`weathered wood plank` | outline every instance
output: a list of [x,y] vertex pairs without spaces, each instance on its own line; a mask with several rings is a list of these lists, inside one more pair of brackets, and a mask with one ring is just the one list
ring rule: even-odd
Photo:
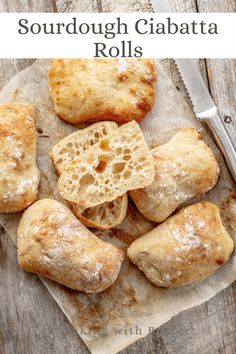
[[0,3],[0,12],[48,12],[52,11],[52,7],[51,2],[50,0],[37,0],[39,1],[31,0],[1,0]]
[[1,229],[0,234],[0,302],[1,306],[0,317],[0,354],[37,354],[41,353],[62,354],[88,354],[88,350],[76,332],[66,319],[64,315],[36,275],[22,271],[18,266],[16,248],[8,236]]
[[198,7],[198,11],[201,12],[235,12],[236,10],[236,1],[234,0],[223,0],[219,1],[211,0],[197,0]]
[[[64,316],[38,280],[36,276],[22,272],[17,265],[15,248],[5,236],[0,253],[0,260],[5,258],[4,273],[7,268],[7,274],[3,279],[0,294],[1,307],[5,310],[0,312],[0,340],[0,353],[7,354],[20,354],[29,353],[36,354],[44,352],[59,354],[76,354],[87,353],[85,346],[68,323]],[[149,336],[123,351],[124,354],[148,354],[184,354],[213,353],[232,354],[236,352],[236,340],[235,336],[236,320],[234,315],[236,308],[236,286],[234,285],[219,294],[207,303],[181,314]],[[97,1],[82,0],[68,1],[57,0],[56,4],[58,12],[87,11],[96,11],[100,9]],[[147,1],[132,1],[119,0],[115,2],[110,0],[102,0],[102,11],[129,11],[126,6],[131,6],[134,11],[149,11]],[[1,72],[3,76],[0,80],[0,84],[8,80],[10,76],[31,62],[27,62],[14,60],[10,62],[5,61],[1,66]],[[187,95],[174,64],[172,60],[166,60],[162,62],[167,72],[182,94]],[[219,101],[225,89],[223,85],[220,89],[215,74],[222,78],[222,72],[213,68],[209,81],[214,98]],[[195,1],[171,0],[172,6],[178,11],[196,11]],[[200,61],[200,68],[202,73],[207,81],[204,61]],[[20,0],[17,5],[28,3],[31,1]],[[209,2],[215,6],[214,1],[210,0],[203,3]],[[22,303],[22,295],[27,300]],[[225,61],[227,69],[229,61]],[[7,3],[17,3],[11,0]],[[220,6],[228,1],[222,1]],[[227,2],[233,4],[232,0]],[[26,11],[25,6],[24,9],[19,11]],[[225,108],[227,103],[223,103]]]
[[130,1],[124,0],[118,0],[114,1],[106,0],[101,0],[102,7],[102,11],[105,12],[137,12],[135,11],[144,12],[151,12],[152,8],[148,0],[137,0],[139,1],[133,0],[128,0]]
[[30,65],[35,61],[32,59],[1,59],[0,62],[0,89],[8,82],[10,78],[16,74],[16,73],[25,68],[29,65]]
[[55,3],[57,12],[99,12],[99,4],[98,0],[73,0],[75,1],[67,0],[69,1],[61,0],[53,0]]
[[[206,65],[207,71],[210,91],[219,109],[219,112],[222,118],[226,123],[225,125],[231,135],[236,128],[236,92],[235,88],[236,72],[236,60],[222,59],[206,59]],[[198,8],[199,12],[221,12],[219,11],[228,12],[236,12],[236,0],[231,0],[215,2],[214,0],[197,0]],[[224,57],[224,53],[222,53],[222,57]]]

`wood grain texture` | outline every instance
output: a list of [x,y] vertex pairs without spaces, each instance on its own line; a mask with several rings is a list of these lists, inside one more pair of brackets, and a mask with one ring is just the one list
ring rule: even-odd
[[198,10],[200,12],[235,12],[236,10],[236,1],[234,0],[223,0],[219,1],[211,0],[197,0]]
[[66,0],[68,1],[62,0],[52,0],[55,1],[57,12],[98,12],[99,9],[99,5],[98,0]]
[[[58,354],[83,354],[88,352],[85,346],[40,281],[37,276],[23,272],[17,265],[16,249],[4,231],[0,229],[0,354],[39,354],[43,353]],[[233,284],[206,303],[180,314],[151,334],[122,351],[123,354],[236,354],[236,285]],[[62,12],[105,11],[152,11],[147,0],[51,0],[30,0],[0,0],[0,11],[52,11],[54,2],[54,11]],[[204,79],[208,85],[221,113],[236,117],[236,90],[232,88],[236,81],[236,62],[229,60],[199,60],[198,64]],[[173,9],[179,12],[212,11],[236,11],[236,0],[225,0],[219,1],[209,0],[183,0],[170,0]],[[14,74],[32,62],[28,60],[1,60],[0,65],[0,87]],[[187,94],[173,60],[161,60],[165,70],[183,96],[188,100]],[[229,126],[229,130],[233,129],[232,122]]]
[[16,248],[6,233],[1,230],[0,235],[0,301],[1,305],[0,316],[0,354],[36,354],[51,353],[60,354],[89,353],[76,332],[66,319],[61,310],[40,281],[37,276],[23,271],[19,268],[17,260]]
[[[236,80],[236,60],[216,59],[207,59],[206,62],[207,76],[208,74],[209,89],[218,107],[221,118],[222,118],[229,133],[232,133],[236,128]],[[207,0],[197,0],[198,8],[199,12],[236,12],[236,1],[234,0],[221,1]],[[224,53],[222,53],[222,57],[224,57]],[[236,147],[236,141],[235,144]]]
[[51,12],[52,10],[52,5],[51,0],[1,0],[0,3],[0,12]]

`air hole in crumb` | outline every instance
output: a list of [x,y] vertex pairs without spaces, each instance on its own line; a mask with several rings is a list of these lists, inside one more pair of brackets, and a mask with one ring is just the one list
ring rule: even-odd
[[131,155],[125,155],[123,159],[126,161],[129,161],[131,159]]
[[78,174],[73,174],[72,176],[72,180],[74,180],[74,181],[78,180]]
[[130,149],[126,149],[128,148],[124,149],[124,154],[130,154],[131,153]]
[[128,179],[131,175],[131,172],[128,170],[124,172],[123,177],[124,179]]
[[137,172],[138,171],[142,170],[142,166],[140,165],[139,164],[136,168]]
[[124,170],[125,164],[123,163],[118,163],[114,164],[112,168],[112,172],[116,174],[119,173],[120,173]]
[[107,208],[110,210],[111,210],[115,207],[114,206],[113,202],[111,202],[107,204]]
[[101,214],[101,220],[104,220],[106,217],[106,212],[104,209]]
[[121,154],[122,150],[122,148],[118,147],[120,148],[116,148],[115,151],[115,152],[117,155]]
[[105,171],[107,164],[107,162],[103,161],[99,161],[98,165],[94,168],[97,173],[103,173]]
[[100,148],[105,151],[110,151],[109,143],[107,139],[103,140],[100,142]]
[[80,191],[82,191],[82,193],[85,189],[86,191],[87,186],[91,185],[95,182],[95,178],[90,174],[86,173],[88,174],[86,174],[80,178],[80,182],[79,180],[80,186]]
[[103,155],[99,155],[98,158],[99,161],[109,162],[113,160],[114,158],[114,154],[110,153],[104,153]]

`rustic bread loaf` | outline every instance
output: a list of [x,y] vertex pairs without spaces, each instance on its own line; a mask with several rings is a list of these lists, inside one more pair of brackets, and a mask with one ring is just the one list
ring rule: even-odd
[[[51,153],[51,157],[59,176],[73,160],[78,158],[82,154],[90,148],[108,135],[113,131],[119,127],[115,122],[100,122],[93,124],[86,128],[75,132],[67,136],[54,146]],[[76,203],[70,203],[71,211],[87,226],[102,229],[108,229],[120,224],[126,216],[128,201],[127,192],[122,196],[117,198],[113,201],[104,203],[100,205],[90,208],[84,208]]]
[[138,124],[134,121],[123,125],[91,148],[76,160],[72,161],[68,167],[61,175],[58,183],[61,196],[66,200],[77,203],[83,207],[87,208],[111,201],[127,192],[129,190],[149,185],[153,182],[154,176],[154,163]]
[[40,174],[36,164],[36,143],[35,124],[34,120],[36,116],[36,112],[35,108],[27,104],[16,102],[11,102],[0,105],[0,168],[1,172],[0,177],[0,213],[10,213],[22,211],[29,205],[35,201],[37,197]]
[[100,239],[94,235],[79,222],[68,208],[62,204],[54,200],[48,199],[43,199],[35,203],[25,211],[21,219],[18,229],[18,258],[20,266],[27,271],[32,272],[51,279],[70,288],[87,293],[99,292],[107,288],[114,282],[118,275],[123,259],[123,252],[115,246]]
[[151,282],[157,286],[166,287],[175,287],[198,282],[209,276],[228,260],[233,250],[234,246],[233,242],[222,224],[218,207],[214,204],[206,201],[203,201],[182,209],[175,215],[169,218],[164,222],[148,233],[135,240],[128,249],[128,257],[145,275]]
[[48,80],[49,88],[54,104],[56,112],[61,119],[73,124],[86,123],[108,120],[114,121],[122,123],[126,123],[132,120],[141,121],[144,117],[153,107],[155,96],[156,70],[154,61],[149,59],[53,59],[48,74]]
[[201,139],[201,135],[194,128],[186,128],[180,130],[167,144],[157,147],[151,151],[155,164],[155,177],[152,184],[144,188],[130,191],[130,195],[140,212],[147,218],[155,222],[161,222],[167,218],[177,208],[184,202],[197,195],[204,193],[213,188],[217,181],[219,174],[219,167],[212,151]]

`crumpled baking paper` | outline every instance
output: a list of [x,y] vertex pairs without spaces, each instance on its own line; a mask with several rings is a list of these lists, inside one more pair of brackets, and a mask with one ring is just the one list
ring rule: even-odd
[[[156,287],[149,282],[140,271],[126,259],[116,282],[108,289],[98,294],[84,294],[71,290],[45,278],[40,278],[44,284],[92,353],[97,354],[108,354],[116,353],[161,325],[180,312],[205,302],[226,287],[236,279],[236,258],[234,253],[229,261],[212,276],[198,284],[172,289],[165,289]],[[223,220],[231,237],[236,241],[236,204],[233,184],[221,155],[205,129],[195,118],[191,110],[174,86],[164,73],[161,67],[158,63],[158,79],[156,103],[151,113],[142,121],[141,125],[145,138],[151,148],[166,143],[181,127],[194,127],[201,131],[205,141],[213,149],[221,169],[220,179],[214,189],[202,196],[191,200],[188,204],[198,200],[206,199],[215,202],[220,207]],[[34,64],[17,74],[2,90],[0,94],[0,102],[15,101],[22,101],[35,105],[39,111],[39,116],[36,123],[37,129],[37,163],[41,173],[41,178],[39,198],[54,198],[61,201],[57,186],[57,176],[49,156],[52,146],[62,138],[78,128],[65,123],[58,118],[54,112],[53,105],[48,92],[47,81],[48,60],[37,60]],[[145,220],[131,205],[126,220],[115,230],[96,233],[102,238],[119,246],[125,250],[130,242],[141,234],[153,227],[152,223]],[[16,231],[21,214],[0,214],[0,222],[12,240],[16,243]]]

